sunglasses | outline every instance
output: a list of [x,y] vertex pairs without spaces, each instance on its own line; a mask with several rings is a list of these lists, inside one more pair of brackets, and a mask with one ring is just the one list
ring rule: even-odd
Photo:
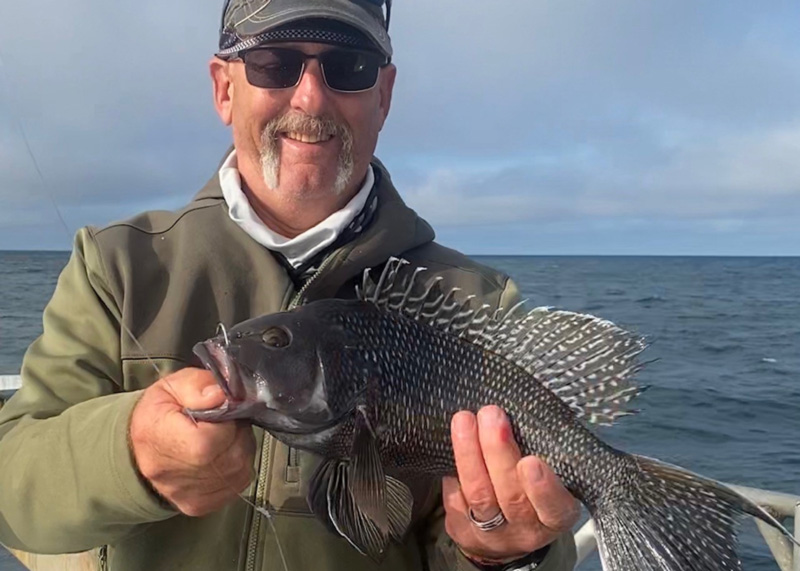
[[273,47],[259,47],[239,52],[238,57],[244,62],[246,78],[250,84],[256,87],[270,89],[282,89],[294,87],[299,83],[305,68],[306,60],[315,59],[319,62],[325,84],[330,89],[337,92],[352,93],[367,91],[376,85],[380,69],[388,64],[388,59],[378,53],[348,49],[331,49],[315,55],[310,55],[296,49]]

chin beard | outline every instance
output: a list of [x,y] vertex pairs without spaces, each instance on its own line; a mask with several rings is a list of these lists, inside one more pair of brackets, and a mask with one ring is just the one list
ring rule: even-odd
[[338,159],[336,178],[332,189],[335,195],[339,195],[345,192],[353,176],[354,169],[353,140],[352,133],[348,127],[329,118],[310,116],[298,113],[290,113],[272,120],[265,127],[262,133],[260,159],[263,179],[267,187],[271,189],[277,189],[280,183],[280,153],[279,134],[290,131],[308,133],[318,136],[334,135],[340,138],[342,144]]

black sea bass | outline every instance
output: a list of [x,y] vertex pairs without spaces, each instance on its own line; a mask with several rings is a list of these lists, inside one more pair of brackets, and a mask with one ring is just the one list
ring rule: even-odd
[[196,346],[195,350],[223,387],[228,401],[218,409],[188,412],[202,422],[247,419],[288,444],[326,457],[312,480],[308,500],[313,512],[363,553],[379,560],[391,539],[401,539],[411,519],[412,497],[404,480],[456,474],[449,432],[451,416],[461,409],[476,411],[483,405],[497,404],[507,412],[522,452],[542,457],[562,479],[567,489],[587,507],[596,523],[600,555],[605,571],[653,571],[732,570],[742,568],[735,551],[736,516],[750,514],[792,535],[760,507],[718,483],[648,458],[627,454],[602,442],[585,427],[586,422],[607,424],[628,412],[625,405],[642,390],[632,382],[644,341],[606,321],[587,315],[539,308],[526,313],[514,308],[502,315],[485,307],[472,307],[471,298],[458,299],[458,292],[441,292],[435,279],[422,288],[421,267],[412,272],[402,260],[391,259],[376,282],[366,274],[356,300],[320,300],[288,312],[252,319]]

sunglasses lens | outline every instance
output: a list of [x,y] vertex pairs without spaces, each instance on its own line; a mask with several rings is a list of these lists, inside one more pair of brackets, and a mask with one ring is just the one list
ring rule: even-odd
[[299,51],[276,48],[257,49],[246,52],[242,55],[245,65],[245,71],[248,82],[256,87],[274,89],[291,87],[297,84],[303,69],[304,61],[304,55]]
[[345,92],[355,92],[371,89],[376,83],[380,67],[385,64],[385,59],[377,54],[352,50],[336,49],[324,52],[318,56],[308,56],[301,51],[283,48],[259,48],[244,52],[241,56],[245,64],[246,76],[249,83],[259,88],[278,89],[292,87],[297,84],[303,71],[305,60],[311,57],[319,60],[326,83],[330,89]]
[[367,52],[362,52],[350,50],[332,50],[322,53],[319,57],[326,83],[333,90],[348,92],[362,91],[372,88],[376,83],[380,67],[385,63],[385,59],[380,55]]

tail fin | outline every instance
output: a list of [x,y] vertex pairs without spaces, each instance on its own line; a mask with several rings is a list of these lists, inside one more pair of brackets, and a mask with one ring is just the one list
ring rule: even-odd
[[760,519],[780,530],[796,544],[794,537],[773,517],[754,503],[719,483],[646,457],[633,456],[638,472],[638,480],[620,491],[626,495],[603,499],[593,511],[597,532],[598,547],[604,571],[700,571],[741,570],[741,563],[736,553],[736,529],[739,516],[748,514]]

